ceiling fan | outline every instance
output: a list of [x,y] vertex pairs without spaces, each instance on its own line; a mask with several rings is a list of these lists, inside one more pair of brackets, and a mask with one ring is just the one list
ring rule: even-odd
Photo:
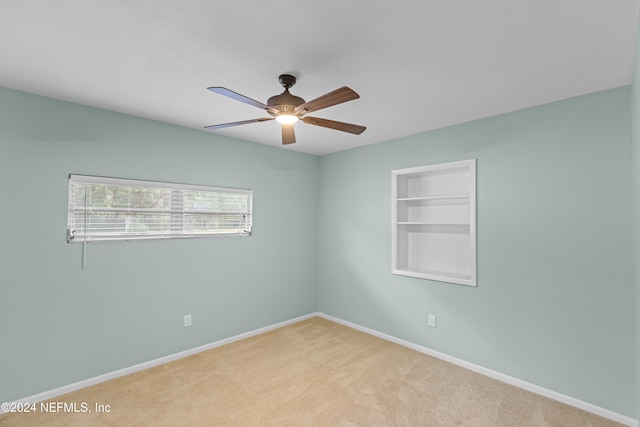
[[283,93],[270,97],[265,104],[235,92],[223,87],[209,87],[208,90],[265,110],[271,117],[267,117],[215,125],[204,127],[208,129],[219,129],[234,126],[265,121],[276,120],[282,125],[282,144],[292,144],[296,142],[294,128],[294,123],[299,120],[304,123],[329,128],[358,135],[365,131],[366,127],[342,122],[314,117],[306,116],[308,113],[360,98],[356,92],[345,86],[307,102],[302,98],[290,94],[289,89],[296,84],[296,77],[289,74],[283,74],[279,76],[279,81],[285,89]]

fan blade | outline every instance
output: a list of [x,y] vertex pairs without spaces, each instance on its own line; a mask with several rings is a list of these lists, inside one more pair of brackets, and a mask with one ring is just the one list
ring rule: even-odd
[[277,113],[277,110],[267,105],[238,93],[230,90],[223,87],[209,87],[208,90],[225,96],[238,101],[269,111]]
[[301,120],[305,123],[328,128],[342,131],[358,135],[362,134],[367,127],[358,125],[319,118],[313,117],[303,117]]
[[274,118],[257,118],[259,119],[254,119],[242,121],[227,123],[215,125],[206,126],[205,129],[218,129],[235,126],[252,123],[266,121],[274,120]]
[[282,144],[285,145],[292,144],[296,142],[295,138],[294,125],[292,124],[282,124]]
[[303,104],[295,108],[295,112],[304,114],[322,109],[359,98],[359,96],[355,91],[345,86],[335,90]]

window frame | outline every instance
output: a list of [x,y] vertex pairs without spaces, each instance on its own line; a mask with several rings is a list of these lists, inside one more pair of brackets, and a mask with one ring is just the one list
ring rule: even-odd
[[[211,237],[245,237],[252,236],[253,190],[234,188],[187,184],[169,182],[107,177],[90,175],[70,174],[68,178],[68,192],[67,243],[77,243],[103,241],[116,241],[174,239],[202,238]],[[78,215],[82,216],[86,212],[135,212],[131,206],[114,208],[96,208],[90,207],[85,204],[84,209],[74,202],[74,187],[83,184],[106,185],[143,188],[158,188],[172,192],[169,208],[161,209],[134,210],[138,213],[158,214],[158,219],[163,215],[169,215],[169,229],[154,234],[136,233],[103,234],[93,235],[89,233],[77,232],[78,228],[75,219]],[[188,191],[195,192],[204,192],[222,194],[245,195],[247,198],[242,210],[185,210],[185,204],[182,200],[179,210],[173,199],[173,193],[183,195]],[[243,215],[244,229],[240,232],[209,232],[195,231],[184,226],[184,215],[203,215],[212,218],[219,218],[223,215]],[[173,221],[180,216],[180,221]],[[84,226],[88,224],[85,219]],[[175,228],[178,223],[179,229]]]

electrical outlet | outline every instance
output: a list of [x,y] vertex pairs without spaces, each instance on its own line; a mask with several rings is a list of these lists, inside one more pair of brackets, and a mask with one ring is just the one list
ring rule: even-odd
[[429,314],[428,317],[428,326],[432,327],[436,327],[436,315],[432,314]]
[[184,327],[190,327],[192,324],[192,316],[191,314],[187,314],[185,315],[184,316]]

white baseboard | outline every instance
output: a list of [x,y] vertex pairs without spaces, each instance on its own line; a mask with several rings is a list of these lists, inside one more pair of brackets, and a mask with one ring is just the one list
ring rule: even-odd
[[[179,359],[254,336],[292,324],[315,317],[320,317],[417,351],[443,360],[489,377],[578,408],[631,427],[639,427],[638,421],[634,419],[594,405],[515,378],[416,344],[330,315],[319,312],[315,312],[214,342],[177,353],[132,366],[27,397],[15,401],[12,403],[35,403],[53,398],[90,386]],[[4,413],[0,408],[0,414]]]
[[[238,341],[273,330],[314,317],[318,317],[318,313],[312,313],[307,315],[302,316],[227,338],[160,358],[108,373],[30,396],[15,401],[12,403],[35,403],[50,399],[87,387],[139,371],[166,363],[208,350]],[[0,415],[4,412],[0,409]]]
[[631,427],[639,427],[638,421],[634,419],[563,394],[518,379],[448,355],[380,332],[336,317],[319,312],[318,316],[377,337],[437,358],[497,380],[555,400]]

